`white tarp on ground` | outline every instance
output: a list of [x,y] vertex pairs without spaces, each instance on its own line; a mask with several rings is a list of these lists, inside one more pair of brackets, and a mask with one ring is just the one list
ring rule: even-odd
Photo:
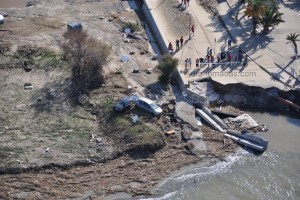
[[4,23],[4,19],[3,15],[0,15],[0,24]]

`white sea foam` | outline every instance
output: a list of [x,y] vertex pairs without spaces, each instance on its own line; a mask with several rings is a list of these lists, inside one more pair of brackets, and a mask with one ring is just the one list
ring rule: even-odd
[[219,162],[211,166],[205,166],[195,167],[184,172],[180,175],[173,177],[169,178],[170,181],[174,181],[181,182],[188,180],[197,178],[197,179],[222,173],[228,172],[232,169],[229,168],[238,161],[242,160],[242,158],[246,155],[244,154],[249,154],[249,153],[243,150],[239,150],[237,153],[230,155],[224,159],[227,161],[225,161]]
[[241,160],[249,153],[241,149],[242,150],[238,150],[235,154],[230,155],[225,158],[226,161],[218,162],[215,164],[211,165],[211,164],[196,166],[185,171],[178,175],[169,178],[164,181],[157,190],[161,190],[167,192],[169,192],[168,193],[161,197],[149,198],[146,200],[160,200],[171,199],[178,195],[182,189],[183,191],[186,184],[184,183],[189,182],[197,180],[198,184],[200,180],[203,181],[210,177],[221,173],[230,172],[231,170],[231,166],[238,162],[241,163]]

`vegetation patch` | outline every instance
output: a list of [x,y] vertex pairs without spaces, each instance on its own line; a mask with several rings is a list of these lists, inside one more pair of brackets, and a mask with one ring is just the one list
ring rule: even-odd
[[130,28],[131,32],[136,32],[141,30],[140,27],[140,25],[138,21],[135,22],[137,23],[130,22],[126,22],[122,25],[122,29],[123,31],[128,28]]
[[170,79],[170,75],[173,71],[176,67],[177,68],[179,60],[174,58],[170,55],[164,55],[161,60],[158,66],[157,67],[160,72],[159,81],[160,81],[165,84],[169,83]]

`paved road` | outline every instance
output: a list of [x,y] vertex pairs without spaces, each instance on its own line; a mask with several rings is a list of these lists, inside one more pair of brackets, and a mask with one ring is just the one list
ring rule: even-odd
[[[286,44],[285,38],[288,33],[293,32],[300,33],[300,27],[296,25],[300,23],[299,13],[300,7],[298,3],[283,5],[288,2],[283,0],[280,11],[284,13],[284,19],[286,22],[281,24],[273,30],[270,34],[253,36],[250,35],[251,27],[250,20],[245,18],[241,9],[236,21],[234,14],[242,8],[237,4],[237,0],[229,0],[219,4],[219,13],[226,25],[227,29],[222,24],[217,16],[212,16],[205,11],[201,6],[196,3],[196,0],[191,0],[189,5],[183,13],[190,13],[194,22],[195,30],[195,35],[188,41],[188,35],[185,36],[186,42],[182,49],[181,49],[173,55],[180,60],[179,70],[185,73],[185,62],[186,58],[191,58],[192,62],[192,68],[184,75],[186,80],[189,81],[209,76],[213,79],[224,84],[241,82],[250,85],[264,87],[264,88],[275,87],[286,90],[293,88],[300,88],[298,83],[295,78],[290,75],[292,67],[296,73],[299,70],[295,60],[290,59],[293,54],[293,47]],[[234,58],[237,54],[238,45],[249,55],[249,61],[245,68],[240,64],[225,64],[212,66],[212,65],[206,65],[196,70],[195,62],[196,58],[205,57],[207,48],[211,48],[216,56],[219,52],[230,50]],[[173,41],[173,45],[179,37],[166,26],[168,20],[157,5],[164,3],[164,0],[145,0],[150,2],[156,9],[152,11],[153,16],[166,42]],[[227,42],[229,38],[233,39],[232,48],[228,49]]]

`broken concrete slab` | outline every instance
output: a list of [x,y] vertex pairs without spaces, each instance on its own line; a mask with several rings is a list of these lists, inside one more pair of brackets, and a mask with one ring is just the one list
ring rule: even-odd
[[194,106],[191,105],[185,102],[181,101],[182,102],[177,102],[175,108],[175,113],[176,119],[179,123],[183,124],[187,124],[195,131],[199,130],[198,125],[198,123],[195,117],[195,110]]
[[249,115],[245,113],[235,118],[227,118],[225,122],[225,123],[230,124],[234,124],[238,126],[239,126],[239,128],[245,129],[249,129],[254,128],[260,125]]

